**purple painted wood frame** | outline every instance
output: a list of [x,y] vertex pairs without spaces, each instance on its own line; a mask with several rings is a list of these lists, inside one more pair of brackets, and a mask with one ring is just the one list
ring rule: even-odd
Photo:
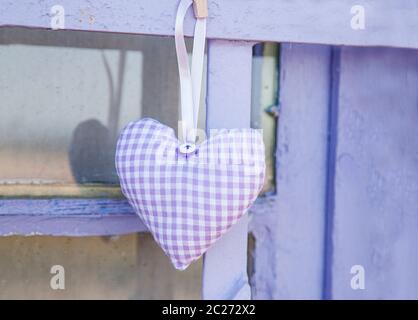
[[112,235],[125,233],[146,231],[145,227],[126,200],[97,199],[11,199],[9,200],[0,200],[0,235],[6,236],[13,235],[38,235],[71,236]]
[[[341,49],[339,59],[339,89],[336,93],[335,135],[336,143],[333,150],[335,156],[333,194],[332,217],[328,233],[333,236],[329,237],[328,273],[329,281],[327,289],[328,297],[335,299],[418,299],[418,258],[416,246],[418,239],[418,50],[383,48],[359,48],[347,47]],[[365,273],[365,290],[353,290],[350,284],[353,275],[352,270],[353,266],[361,266]]]
[[[418,25],[416,0],[387,0],[383,1],[379,0],[323,0],[319,2],[315,0],[211,0],[209,5],[208,39],[217,39],[309,43],[337,45],[384,46],[418,48]],[[84,0],[62,0],[58,2],[65,8],[65,29],[173,36],[177,1],[169,0],[152,1],[148,0],[121,0],[110,2],[103,0],[90,1]],[[3,1],[0,12],[0,26],[14,25],[36,28],[50,28],[52,14],[50,10],[58,1],[50,0],[39,2],[22,0],[18,1]],[[362,30],[355,30],[350,27],[353,16],[350,9],[355,5],[364,7],[367,26]],[[186,26],[186,35],[191,36],[193,32],[191,11]]]
[[275,196],[261,199],[252,210],[255,212],[249,227],[255,238],[254,274],[252,279],[253,295],[256,299],[321,299],[323,294],[324,254],[324,241],[326,216],[325,203],[327,192],[326,182],[327,170],[328,124],[329,119],[331,80],[331,47],[318,45],[283,44],[281,48],[280,71],[280,94],[279,98],[280,112],[277,136],[276,165],[276,176],[277,192]]
[[[277,148],[277,196],[260,200],[253,209],[256,213],[249,226],[255,237],[255,273],[251,280],[254,298],[261,299],[417,299],[418,295],[416,269],[418,265],[415,244],[418,238],[418,163],[417,159],[418,145],[418,50],[386,48],[356,48],[285,44],[281,49],[280,104],[281,108]],[[351,282],[358,270],[364,270],[365,290],[354,289]]]

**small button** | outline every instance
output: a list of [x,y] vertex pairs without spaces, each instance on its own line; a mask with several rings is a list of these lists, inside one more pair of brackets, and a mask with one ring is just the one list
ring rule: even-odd
[[193,153],[196,149],[196,145],[191,143],[185,143],[181,145],[180,144],[179,149],[180,153],[187,154]]

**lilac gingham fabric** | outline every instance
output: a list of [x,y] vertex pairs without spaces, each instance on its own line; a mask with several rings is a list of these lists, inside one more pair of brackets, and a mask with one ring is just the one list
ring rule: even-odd
[[241,217],[255,200],[263,185],[265,172],[264,146],[261,134],[257,130],[245,129],[220,130],[198,146],[194,153],[185,155],[178,152],[179,142],[172,129],[152,119],[146,118],[127,125],[119,137],[116,153],[116,167],[120,180],[122,191],[164,251],[170,258],[175,268],[183,270],[193,261],[197,259]]

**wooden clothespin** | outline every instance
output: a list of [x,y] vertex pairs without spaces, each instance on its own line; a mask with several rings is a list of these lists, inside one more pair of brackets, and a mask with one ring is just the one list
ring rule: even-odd
[[194,13],[196,18],[207,18],[208,16],[208,7],[207,0],[193,0]]

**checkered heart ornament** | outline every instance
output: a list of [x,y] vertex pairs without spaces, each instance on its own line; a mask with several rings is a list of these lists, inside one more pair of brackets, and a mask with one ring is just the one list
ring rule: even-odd
[[244,215],[257,197],[263,185],[265,173],[264,146],[261,132],[253,129],[229,129],[211,130],[210,137],[196,146],[197,120],[202,83],[206,24],[206,18],[196,18],[191,73],[189,67],[183,32],[183,21],[187,11],[192,4],[192,0],[181,0],[178,8],[175,31],[175,37],[180,79],[182,126],[183,135],[181,142],[176,136],[174,130],[152,119],[146,118],[128,124],[121,133],[117,145],[115,161],[123,193],[161,247],[177,269],[184,270],[204,253]]

